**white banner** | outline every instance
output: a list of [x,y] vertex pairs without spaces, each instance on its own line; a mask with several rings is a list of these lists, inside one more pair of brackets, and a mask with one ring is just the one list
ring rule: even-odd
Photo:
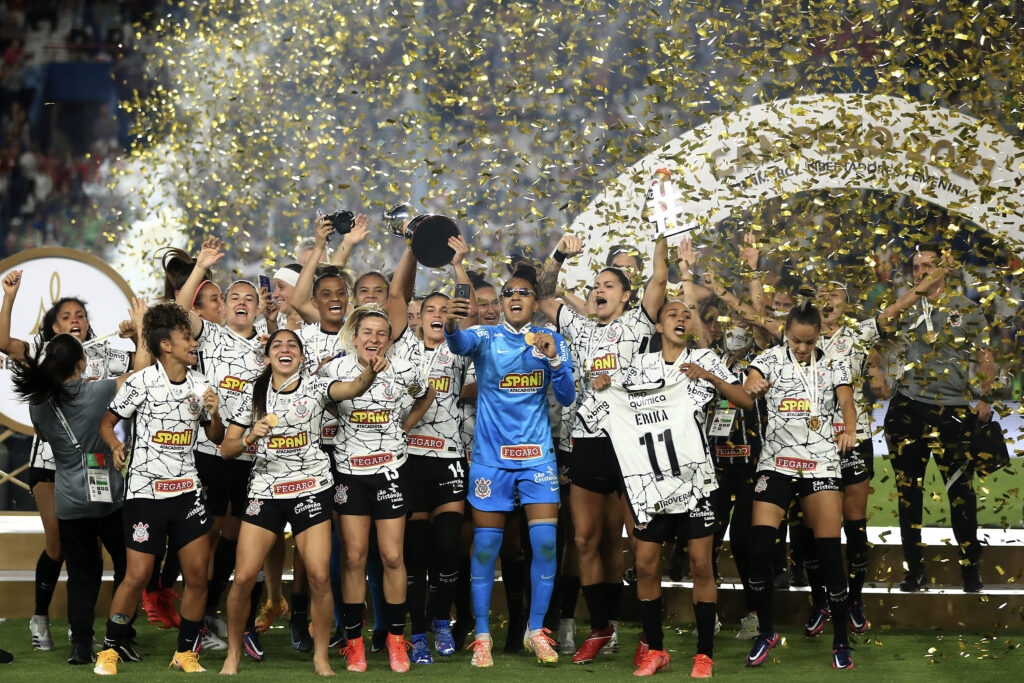
[[[132,291],[120,276],[107,264],[88,253],[66,248],[38,248],[20,252],[0,263],[0,279],[13,270],[23,270],[22,283],[17,295],[12,316],[11,337],[34,343],[46,311],[62,297],[75,297],[84,301],[90,325],[96,337],[114,333],[110,340],[112,347],[134,350],[133,342],[116,337],[119,323],[128,318]],[[32,434],[27,404],[21,402],[14,396],[10,359],[0,354],[0,424],[25,434]]]
[[[715,118],[707,124],[691,130],[653,152],[610,183],[573,222],[568,231],[582,238],[587,248],[581,258],[566,263],[564,281],[572,288],[591,281],[599,266],[603,266],[610,244],[632,243],[650,257],[656,232],[676,234],[684,230],[712,225],[733,213],[780,195],[830,188],[866,188],[916,196],[964,217],[995,234],[1001,234],[1017,242],[1016,251],[1022,254],[1024,209],[1020,188],[1024,186],[1024,151],[1019,142],[993,126],[959,112],[889,96],[853,94],[826,94],[765,103]],[[650,221],[641,218],[657,169],[667,169],[672,182],[656,189],[657,205],[649,208]]]

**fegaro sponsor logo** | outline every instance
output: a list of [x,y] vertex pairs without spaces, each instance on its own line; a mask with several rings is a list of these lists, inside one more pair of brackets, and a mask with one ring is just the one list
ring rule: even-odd
[[270,438],[267,442],[267,448],[273,450],[280,450],[301,448],[307,446],[309,442],[308,432],[304,431],[296,435],[288,436],[277,436]]
[[436,393],[448,393],[451,388],[451,379],[445,375],[441,377],[433,378],[429,378],[429,386],[434,389]]
[[805,398],[784,398],[779,405],[779,411],[784,413],[795,412],[810,412],[810,401]]
[[243,391],[247,384],[247,381],[241,379],[233,376],[226,376],[219,384],[220,388],[230,391],[239,392]]
[[321,431],[322,437],[329,439],[334,438],[337,433],[338,429],[338,424],[332,424],[330,425],[323,426]]
[[775,457],[775,466],[781,468],[802,471],[810,471],[815,470],[817,465],[816,461],[810,460],[787,457]]
[[617,369],[617,355],[613,352],[609,352],[609,353],[592,361],[591,370],[593,372],[597,372],[608,371]]
[[390,420],[391,409],[382,409],[378,410],[353,410],[349,419],[350,423],[372,425],[387,424]]
[[157,493],[177,493],[192,490],[195,486],[195,481],[191,478],[183,478],[179,479],[158,479],[153,482],[154,491]]
[[317,483],[314,477],[304,479],[277,483],[273,485],[273,492],[275,496],[296,494],[316,487]]
[[389,452],[369,455],[357,456],[351,456],[349,459],[350,466],[354,468],[367,468],[379,466],[391,463],[394,459],[393,454]]
[[153,437],[152,442],[160,445],[187,446],[192,444],[193,436],[193,430],[189,430],[181,432],[163,431],[157,431]]
[[544,386],[544,371],[539,369],[529,373],[511,373],[503,377],[498,387],[507,390],[511,393],[533,393]]
[[716,448],[715,453],[717,457],[748,457],[750,454],[750,445],[726,446],[720,445],[715,447]]
[[424,435],[409,435],[408,440],[408,446],[418,448],[436,450],[441,450],[445,448],[445,440],[442,438]]
[[542,448],[538,445],[518,445],[514,446],[501,446],[500,456],[502,459],[513,460],[527,460],[541,457],[544,454]]

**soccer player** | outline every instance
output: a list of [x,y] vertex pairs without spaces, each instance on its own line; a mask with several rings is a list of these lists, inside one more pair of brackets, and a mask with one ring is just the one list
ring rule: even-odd
[[[620,547],[625,510],[622,499],[622,483],[612,442],[604,431],[591,432],[579,418],[574,418],[568,476],[571,482],[571,506],[583,593],[590,615],[591,627],[590,634],[571,660],[576,664],[585,664],[594,660],[601,649],[612,644],[617,652],[616,618],[622,591],[622,555]],[[654,330],[654,319],[663,301],[668,280],[667,243],[662,237],[656,245],[653,274],[639,306],[628,308],[633,295],[631,280],[621,268],[608,267],[597,273],[592,292],[596,315],[593,319],[554,299],[555,285],[563,260],[583,252],[582,240],[564,234],[540,277],[539,308],[569,341],[571,351],[583,376],[579,386],[579,401],[586,401],[590,394],[592,381],[599,375],[611,374],[613,379],[632,363],[633,357],[645,349]]]
[[473,453],[469,475],[471,490],[467,499],[472,507],[475,525],[471,575],[474,609],[477,624],[472,666],[493,667],[489,612],[497,556],[501,547],[506,515],[514,509],[516,494],[526,513],[532,550],[530,615],[524,644],[543,663],[555,663],[559,659],[543,626],[556,572],[556,525],[558,512],[559,486],[546,392],[550,384],[560,405],[571,405],[575,399],[571,360],[566,340],[531,324],[537,308],[536,285],[532,269],[519,268],[502,288],[504,323],[500,326],[480,326],[468,331],[459,329],[460,320],[470,313],[468,299],[452,299],[444,331],[451,351],[471,358],[476,366],[478,394]]
[[[716,526],[711,494],[717,486],[712,458],[704,440],[698,416],[718,392],[734,405],[750,411],[755,401],[712,350],[688,348],[690,311],[683,301],[669,301],[660,308],[656,329],[662,341],[662,352],[638,354],[621,378],[622,385],[608,391],[614,380],[607,374],[594,379],[594,389],[602,393],[580,407],[581,418],[593,424],[603,424],[613,440],[635,526],[634,531],[640,617],[648,648],[639,648],[636,676],[648,676],[668,667],[670,658],[664,648],[661,621],[660,561],[662,544],[677,537],[677,528],[687,540],[691,572],[694,582],[693,600],[699,644],[690,677],[711,678],[714,634],[717,609],[717,591],[712,564],[713,540]],[[646,447],[636,449],[638,441]]]
[[[822,325],[820,312],[807,300],[791,308],[784,325],[786,343],[763,352],[750,365],[745,387],[757,396],[767,396],[768,420],[754,488],[749,583],[759,621],[758,634],[746,660],[748,667],[762,664],[780,638],[774,627],[771,567],[773,548],[781,522],[794,495],[798,496],[805,516],[814,533],[816,554],[821,564],[828,592],[828,603],[834,615],[846,611],[847,583],[840,544],[842,513],[840,456],[856,447],[856,408],[854,404],[850,369],[843,360],[827,360],[817,345]],[[845,619],[833,619],[833,666],[838,669],[853,668]],[[833,424],[841,421],[845,427],[836,437]]]
[[[201,371],[218,394],[222,423],[228,420],[247,386],[263,369],[265,361],[260,337],[254,326],[260,307],[260,296],[254,284],[240,279],[229,286],[224,298],[226,314],[223,325],[207,321],[190,309],[189,316],[193,338],[197,340]],[[213,517],[210,542],[213,549],[213,564],[207,593],[206,616],[209,631],[205,636],[204,648],[224,649],[226,644],[212,633],[218,605],[234,568],[238,536],[255,448],[230,459],[223,458],[217,445],[201,435],[196,447],[196,464],[206,495],[207,509]],[[210,269],[224,256],[223,243],[214,237],[204,242],[195,262],[193,270],[177,295],[177,304],[187,310],[204,283]]]
[[[421,421],[414,425],[408,436],[409,458],[402,472],[412,484],[407,488],[410,513],[405,529],[405,563],[408,575],[408,603],[412,635],[412,663],[429,664],[433,661],[426,635],[427,568],[430,564],[437,589],[434,601],[433,627],[437,654],[444,656],[454,655],[455,645],[450,629],[449,612],[459,575],[459,544],[465,509],[467,461],[461,435],[458,401],[465,382],[467,359],[451,352],[445,340],[444,329],[450,297],[442,292],[433,292],[420,300],[421,338],[409,324],[398,333],[390,349],[390,355],[410,362],[435,392],[435,398]],[[395,272],[389,291],[389,319],[405,320],[417,263],[411,248],[407,247]],[[465,238],[451,237],[448,244],[454,251],[452,263],[458,284],[471,284],[462,263],[469,250]],[[436,559],[428,563],[428,553]]]
[[[49,606],[58,581],[63,558],[58,520],[55,503],[55,478],[56,464],[50,444],[34,436],[31,449],[28,482],[43,524],[45,545],[38,559],[35,572],[35,609],[29,625],[33,649],[45,651],[54,649],[49,620]],[[74,297],[62,297],[45,312],[40,326],[39,343],[46,344],[58,334],[71,334],[84,345],[87,360],[83,380],[116,378],[129,371],[132,362],[130,352],[111,348],[106,340],[99,340],[91,327],[84,301]],[[0,312],[0,350],[16,362],[23,362],[30,356],[27,341],[11,337],[11,320],[16,297],[23,280],[23,271],[15,270],[7,274],[3,280],[4,299]]]
[[[912,258],[914,280],[929,279],[913,289],[926,293],[914,311],[900,320],[898,338],[905,343],[904,362],[906,370],[898,381],[884,421],[884,430],[892,460],[900,500],[898,508],[906,574],[899,590],[916,592],[929,583],[920,547],[923,499],[922,488],[928,457],[932,454],[947,488],[951,522],[962,560],[960,567],[965,592],[978,592],[983,588],[978,565],[982,550],[977,538],[977,502],[973,486],[973,473],[966,456],[976,424],[992,420],[992,385],[995,375],[987,321],[978,308],[968,299],[949,290],[946,280],[951,265],[943,262],[941,247],[930,243],[919,248]],[[980,398],[972,411],[972,389],[980,389]],[[968,365],[973,359],[979,364],[972,378]]]
[[151,575],[155,555],[162,554],[168,538],[178,553],[185,582],[177,649],[170,664],[189,672],[202,671],[195,649],[199,644],[207,589],[210,521],[193,455],[199,427],[202,423],[207,437],[217,444],[223,439],[223,427],[218,410],[219,397],[200,374],[188,368],[198,362],[197,349],[187,312],[175,304],[158,304],[147,311],[143,319],[143,336],[151,354],[159,361],[131,377],[118,392],[100,424],[100,435],[109,447],[119,470],[126,466],[126,449],[113,430],[118,421],[135,417],[135,442],[125,480],[126,492],[124,510],[128,570],[112,601],[103,651],[98,655],[95,672],[102,675],[117,674],[117,660],[140,661],[131,643],[129,623],[142,590]]
[[318,376],[303,376],[303,347],[296,332],[281,329],[268,338],[264,351],[267,366],[253,382],[247,385],[232,414],[221,451],[225,458],[233,458],[255,447],[256,453],[240,535],[235,577],[228,599],[228,652],[221,674],[236,674],[243,646],[253,659],[262,660],[262,649],[251,650],[250,632],[243,632],[251,608],[250,597],[266,555],[287,523],[291,525],[297,547],[304,559],[312,599],[314,667],[318,675],[334,675],[328,662],[332,604],[328,565],[331,549],[331,518],[333,483],[331,460],[319,447],[320,423],[328,401],[339,401],[361,395],[388,364],[383,356],[377,357],[352,382],[333,382]]
[[[123,478],[115,471],[110,454],[97,432],[99,422],[112,398],[128,376],[85,382],[82,377],[88,364],[86,352],[78,338],[68,334],[60,334],[15,365],[13,371],[15,392],[28,403],[32,422],[40,436],[50,447],[57,466],[55,478],[55,509],[68,572],[68,619],[71,629],[69,664],[92,664],[95,660],[92,647],[95,606],[102,579],[101,545],[106,548],[114,567],[114,590],[125,574],[125,553],[122,514]],[[145,304],[133,300],[133,317],[140,326]],[[21,272],[5,277],[5,286],[18,287]],[[149,357],[143,346],[136,355],[136,364],[148,364]]]
[[[392,357],[389,367],[378,375],[370,388],[363,395],[337,403],[340,425],[336,465],[339,475],[335,489],[334,501],[341,518],[341,532],[346,560],[342,581],[344,605],[342,618],[349,642],[344,650],[348,671],[366,671],[364,642],[361,635],[366,583],[366,566],[371,525],[375,526],[383,565],[383,587],[389,632],[386,643],[391,670],[402,673],[410,668],[404,637],[407,584],[403,548],[409,489],[412,485],[406,471],[408,433],[428,410],[435,393],[418,370],[405,360]],[[355,352],[332,361],[323,369],[326,376],[339,381],[353,381],[376,358],[387,354],[392,336],[391,322],[383,309],[373,304],[356,308],[346,322],[342,335],[346,347]]]

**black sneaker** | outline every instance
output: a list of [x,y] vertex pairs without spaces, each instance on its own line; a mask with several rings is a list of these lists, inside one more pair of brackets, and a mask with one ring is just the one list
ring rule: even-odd
[[95,664],[95,655],[93,651],[91,642],[72,642],[70,653],[67,662],[71,665]]
[[809,580],[804,565],[798,565],[794,564],[789,571],[789,575],[790,585],[793,587],[807,587],[809,584]]
[[345,630],[339,626],[332,635],[329,644],[329,649],[344,649],[347,645],[347,639]]
[[984,587],[980,577],[980,569],[978,563],[970,563],[966,565],[961,565],[961,571],[963,582],[963,591],[970,593],[976,593],[982,591]]
[[114,649],[124,662],[140,662],[142,659],[135,648],[135,643],[132,641],[113,642],[105,639],[103,649]]
[[311,652],[313,648],[313,643],[309,631],[309,625],[305,613],[293,613],[290,618],[289,622],[291,643],[294,649],[299,652],[306,653]]
[[386,650],[388,631],[384,630],[375,630],[372,632],[370,653],[378,653]]
[[899,588],[901,592],[917,592],[927,587],[928,583],[928,577],[923,564],[907,569],[904,580],[900,584]]
[[776,573],[773,583],[774,589],[779,590],[788,590],[791,585],[790,577],[788,571],[781,571]]

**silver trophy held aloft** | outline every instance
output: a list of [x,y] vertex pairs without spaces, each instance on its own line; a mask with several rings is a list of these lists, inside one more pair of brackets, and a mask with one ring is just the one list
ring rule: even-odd
[[381,220],[392,234],[408,241],[415,257],[420,264],[433,268],[440,268],[450,263],[455,251],[448,246],[448,239],[461,234],[454,220],[446,216],[430,214],[420,214],[412,217],[412,207],[402,204],[382,213]]

